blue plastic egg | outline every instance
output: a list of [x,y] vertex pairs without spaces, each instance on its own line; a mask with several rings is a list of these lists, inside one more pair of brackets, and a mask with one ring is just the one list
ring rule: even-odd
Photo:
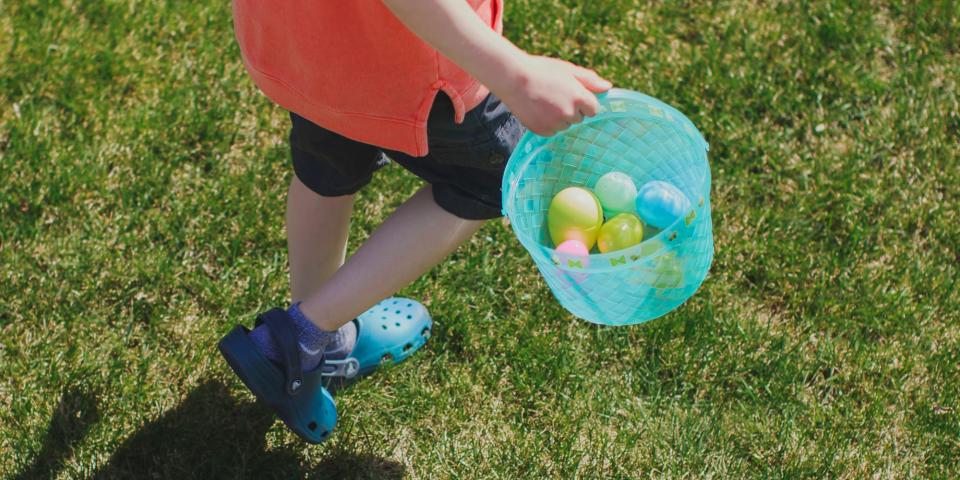
[[662,229],[671,225],[675,220],[688,212],[691,205],[686,196],[676,187],[668,182],[660,181],[650,181],[642,186],[639,190],[636,199],[637,212],[644,223]]

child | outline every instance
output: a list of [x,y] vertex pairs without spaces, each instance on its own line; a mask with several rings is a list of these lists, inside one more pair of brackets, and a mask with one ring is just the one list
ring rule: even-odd
[[[373,370],[382,359],[402,360],[424,344],[433,325],[424,307],[413,300],[393,298],[377,303],[427,272],[472,235],[486,220],[501,216],[500,187],[505,163],[525,127],[541,135],[550,135],[598,112],[595,94],[609,89],[611,84],[592,71],[560,60],[526,54],[501,36],[503,0],[293,0],[282,2],[233,0],[235,29],[247,70],[265,95],[292,112],[291,150],[295,175],[288,192],[287,221],[292,307],[262,313],[253,332],[238,326],[220,342],[220,350],[234,370],[259,399],[268,403],[292,430],[310,443],[325,440],[335,424],[334,402],[322,385],[325,377],[350,378]],[[386,161],[384,154],[428,183],[398,208],[345,263],[344,256],[354,195]]]

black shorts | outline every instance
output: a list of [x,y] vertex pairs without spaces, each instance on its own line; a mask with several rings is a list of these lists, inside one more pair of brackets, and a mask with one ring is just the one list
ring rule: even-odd
[[416,157],[355,141],[320,127],[293,113],[290,139],[294,171],[300,181],[313,191],[326,197],[353,194],[369,183],[374,172],[388,163],[387,157],[432,185],[434,198],[439,206],[459,218],[475,220],[489,219],[501,216],[501,182],[506,162],[524,131],[522,125],[494,95],[490,94],[475,108],[466,113],[463,123],[454,123],[454,108],[449,98],[440,92],[434,102],[428,121],[428,155]]

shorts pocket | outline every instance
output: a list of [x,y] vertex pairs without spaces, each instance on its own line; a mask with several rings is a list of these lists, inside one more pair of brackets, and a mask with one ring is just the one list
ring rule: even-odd
[[503,169],[513,150],[516,146],[523,132],[523,127],[503,106],[504,114],[498,117],[485,116],[483,112],[469,111],[463,124],[457,126],[464,128],[446,130],[443,135],[437,135],[430,138],[430,154],[438,164],[490,170]]

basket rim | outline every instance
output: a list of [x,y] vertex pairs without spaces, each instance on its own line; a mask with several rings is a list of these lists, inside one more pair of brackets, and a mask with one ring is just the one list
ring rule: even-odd
[[[611,264],[625,256],[638,259],[654,258],[667,248],[667,237],[680,231],[692,229],[693,223],[686,221],[691,214],[695,214],[694,222],[702,221],[705,209],[709,213],[709,198],[702,197],[697,199],[691,199],[691,209],[652,237],[636,245],[627,248],[606,253],[592,253],[587,256],[590,260],[589,266],[580,268],[564,268],[557,266],[559,270],[570,272],[610,272],[625,266]],[[691,137],[694,141],[698,140],[704,151],[704,160],[707,164],[707,173],[699,186],[701,190],[711,182],[708,160],[705,153],[709,151],[709,145],[698,128],[679,110],[655,98],[636,91],[615,88],[598,95],[601,104],[620,99],[637,100],[657,107],[668,112],[682,123],[692,128]],[[555,142],[569,129],[550,137],[543,137],[529,131],[525,133],[511,155],[507,163],[520,162],[514,171],[521,172],[527,168],[538,152]],[[512,229],[525,248],[529,251],[538,250],[549,259],[554,259],[555,249],[539,243],[528,234],[517,229],[515,222],[511,222]],[[627,112],[614,112],[609,109],[603,109],[601,113],[571,127],[575,129],[596,122],[614,118],[635,117],[637,113]],[[505,199],[513,199],[519,186],[519,178],[503,178]],[[503,214],[509,218],[511,201],[504,201],[503,206]],[[641,251],[650,249],[649,245],[658,242],[660,246],[642,256],[636,255]],[[523,152],[525,146],[534,141],[541,143],[536,148],[527,152]],[[595,265],[599,261],[603,266]],[[630,268],[629,264],[624,267]]]

